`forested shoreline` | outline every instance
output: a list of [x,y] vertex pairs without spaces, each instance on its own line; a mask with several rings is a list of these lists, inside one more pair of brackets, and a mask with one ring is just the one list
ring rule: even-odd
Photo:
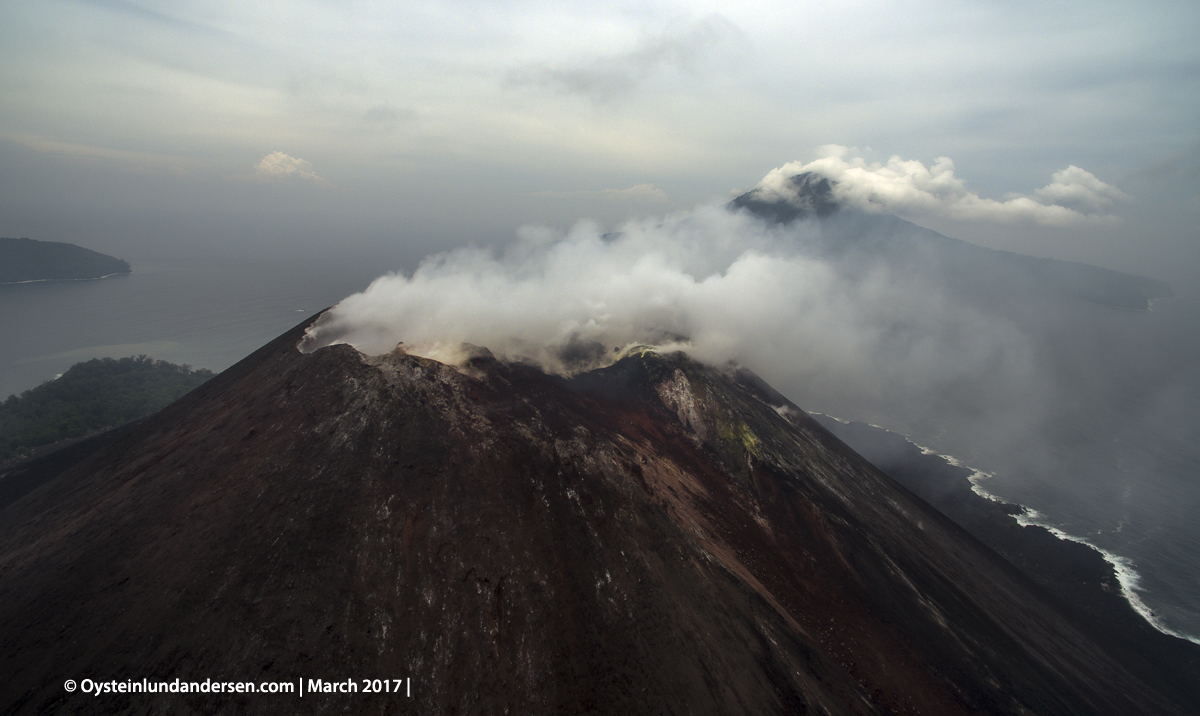
[[0,461],[27,455],[32,449],[117,426],[156,412],[214,376],[212,372],[139,355],[120,359],[104,358],[77,363],[59,377],[17,395],[10,395],[0,406]]

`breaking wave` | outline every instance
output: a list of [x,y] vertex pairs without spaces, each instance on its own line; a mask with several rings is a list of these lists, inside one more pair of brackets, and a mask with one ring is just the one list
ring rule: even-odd
[[[871,427],[901,436],[907,442],[920,450],[923,455],[931,455],[941,458],[950,465],[972,472],[967,478],[971,486],[971,491],[980,497],[999,504],[1010,504],[1020,508],[1020,512],[1012,516],[1018,525],[1042,528],[1060,540],[1081,544],[1095,551],[1112,567],[1120,588],[1122,597],[1137,613],[1159,632],[1195,643],[1200,645],[1200,639],[1169,627],[1142,599],[1139,593],[1141,577],[1133,560],[1093,544],[1088,539],[1071,534],[1054,525],[1044,514],[1029,506],[1010,502],[984,488],[983,483],[995,477],[996,473],[972,467],[956,457],[919,444],[908,435],[897,433],[879,425],[868,423]],[[843,424],[848,424],[852,421],[821,413],[827,417]]]

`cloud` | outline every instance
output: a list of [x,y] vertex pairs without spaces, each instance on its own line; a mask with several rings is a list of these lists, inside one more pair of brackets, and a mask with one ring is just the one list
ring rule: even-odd
[[267,155],[256,165],[254,176],[264,180],[276,180],[296,178],[321,184],[329,184],[328,180],[317,175],[308,161],[293,157],[281,151],[276,151]]
[[195,33],[225,37],[228,33],[208,25],[198,23],[172,15],[153,10],[125,0],[82,0],[83,4],[90,5],[125,16],[131,16],[175,29]]
[[61,142],[26,133],[11,133],[0,131],[0,138],[16,142],[34,151],[61,159],[81,163],[104,163],[132,173],[166,173],[179,176],[204,168],[205,162],[192,157],[115,149],[108,147]]
[[410,109],[397,108],[386,104],[374,106],[364,112],[362,118],[365,123],[378,126],[393,127],[398,124],[412,120],[416,116],[416,112]]
[[965,181],[956,176],[953,160],[940,156],[929,168],[920,161],[893,156],[885,163],[871,163],[860,157],[848,157],[849,148],[828,144],[818,150],[823,156],[809,163],[792,162],[769,172],[754,190],[764,199],[789,199],[795,195],[789,178],[805,172],[815,172],[832,180],[834,198],[841,204],[869,211],[932,216],[954,220],[1063,226],[1091,221],[1112,221],[1116,218],[1106,212],[1119,202],[1131,200],[1129,196],[1083,169],[1072,165],[1053,174],[1051,183],[1035,191],[1033,196],[1016,196],[1002,201],[982,197],[968,188]]
[[598,191],[578,191],[568,192],[550,191],[536,192],[536,196],[555,198],[565,198],[598,199],[616,201],[649,202],[658,203],[670,203],[669,199],[665,193],[653,184],[645,183],[622,189],[605,189]]
[[[1033,356],[1030,342],[1008,321],[947,298],[916,276],[899,274],[881,265],[857,266],[848,271],[811,253],[816,227],[804,224],[773,228],[747,214],[714,206],[626,224],[614,233],[584,221],[563,236],[548,229],[524,228],[513,245],[499,255],[476,247],[429,256],[411,275],[389,274],[376,279],[366,290],[342,300],[309,331],[305,349],[346,342],[369,354],[386,353],[402,341],[409,352],[453,363],[463,342],[487,347],[501,357],[530,359],[548,369],[566,372],[592,366],[630,346],[646,344],[686,349],[692,356],[715,365],[736,360],[794,395],[809,395],[816,389],[871,402],[896,392],[926,396],[952,392],[955,386],[971,382],[997,416],[1007,407],[1027,411],[1039,394],[1019,390]],[[592,357],[588,364],[572,363],[580,355]],[[805,406],[819,410],[820,400]]]
[[1037,197],[1048,203],[1073,208],[1084,213],[1098,213],[1108,209],[1117,203],[1132,200],[1129,196],[1115,187],[1104,183],[1089,172],[1071,164],[1068,168],[1054,173],[1050,184],[1034,192]]
[[626,53],[593,59],[576,66],[554,67],[541,64],[526,67],[510,72],[506,79],[507,86],[540,86],[566,93],[586,95],[597,101],[607,101],[632,92],[654,75],[665,70],[674,70],[698,77],[724,53],[735,52],[745,43],[742,33],[735,25],[720,15],[713,15],[643,42],[635,49]]

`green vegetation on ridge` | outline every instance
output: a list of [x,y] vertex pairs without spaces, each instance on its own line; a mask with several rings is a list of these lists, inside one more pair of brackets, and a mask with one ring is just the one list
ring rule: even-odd
[[58,378],[44,383],[17,396],[12,394],[0,406],[0,461],[26,454],[33,448],[112,427],[152,414],[181,397],[213,376],[211,371],[178,365],[141,355],[136,357],[95,359],[74,365]]

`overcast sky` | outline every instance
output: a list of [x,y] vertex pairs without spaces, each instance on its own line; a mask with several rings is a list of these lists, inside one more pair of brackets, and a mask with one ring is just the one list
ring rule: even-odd
[[952,161],[956,191],[982,200],[1045,199],[1064,176],[1084,177],[1111,198],[1100,219],[1052,224],[897,206],[909,220],[988,246],[1094,263],[1169,280],[1185,296],[1200,299],[1200,9],[1196,2],[610,2],[189,2],[185,0],[5,0],[0,12],[0,235],[75,242],[129,258],[185,251],[285,250],[302,256],[335,247],[343,258],[382,256],[404,269],[428,251],[464,243],[495,244],[510,241],[521,224],[565,227],[586,216],[612,227],[627,217],[670,213],[749,189],[777,166],[821,159],[823,145],[842,145],[845,159],[887,166],[892,156],[931,170]]

